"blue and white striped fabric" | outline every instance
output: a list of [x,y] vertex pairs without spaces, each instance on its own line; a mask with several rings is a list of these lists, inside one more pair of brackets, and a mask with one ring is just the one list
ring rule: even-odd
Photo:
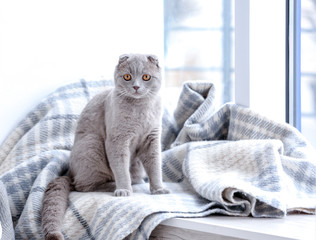
[[[70,192],[68,207],[63,222],[63,233],[66,239],[148,239],[151,232],[161,221],[174,217],[201,217],[216,213],[239,216],[268,217],[284,217],[288,212],[299,211],[314,213],[316,202],[316,152],[297,130],[288,125],[272,121],[248,109],[232,104],[226,104],[216,111],[214,105],[214,86],[210,83],[194,82],[185,84],[175,109],[165,109],[163,118],[162,145],[163,175],[166,186],[172,191],[169,195],[150,195],[148,184],[133,185],[134,194],[127,198],[112,197],[113,186],[109,185],[109,191],[88,193]],[[89,99],[103,89],[105,85],[110,85],[111,81],[96,81],[88,82],[83,81],[60,88],[42,101],[18,126],[0,148],[0,220],[5,239],[42,239],[41,222],[41,212],[42,200],[47,184],[53,179],[67,172],[69,156],[73,141],[76,122],[81,111]]]

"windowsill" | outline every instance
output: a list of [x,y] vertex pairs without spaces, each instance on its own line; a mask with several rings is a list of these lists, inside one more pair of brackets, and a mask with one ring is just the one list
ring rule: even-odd
[[166,226],[173,227],[186,230],[190,230],[200,232],[207,234],[215,235],[245,239],[266,240],[266,239],[273,240],[307,239],[314,240],[316,239],[316,215],[311,215],[298,214],[296,215],[290,215],[282,219],[260,218],[240,217],[218,216],[213,216],[202,218],[177,218],[166,220],[160,224],[161,227]]

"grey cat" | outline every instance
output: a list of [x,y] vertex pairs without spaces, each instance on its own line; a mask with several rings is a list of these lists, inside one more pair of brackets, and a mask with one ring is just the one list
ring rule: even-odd
[[163,187],[162,178],[160,149],[161,113],[161,104],[159,92],[161,85],[161,74],[157,57],[152,55],[129,54],[121,56],[114,72],[114,87],[108,89],[92,98],[84,109],[79,118],[69,164],[69,174],[56,179],[49,184],[44,195],[42,213],[42,226],[45,239],[64,239],[61,230],[61,222],[67,207],[67,200],[70,191],[88,192],[97,190],[107,182],[115,181],[116,188],[114,196],[128,196],[132,194],[131,184],[144,182],[145,172],[148,174],[151,194],[165,194],[170,192]]

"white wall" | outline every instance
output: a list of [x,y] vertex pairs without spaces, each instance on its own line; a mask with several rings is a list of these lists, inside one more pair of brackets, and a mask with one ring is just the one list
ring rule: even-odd
[[117,0],[113,1],[97,0],[90,1],[86,0],[57,0],[51,1],[45,0],[1,0],[0,5],[0,136],[0,145],[8,134],[25,115],[44,97],[58,87],[67,83],[77,81],[83,78],[87,80],[112,79],[113,71],[119,55],[125,53],[153,53],[163,59],[163,0]]

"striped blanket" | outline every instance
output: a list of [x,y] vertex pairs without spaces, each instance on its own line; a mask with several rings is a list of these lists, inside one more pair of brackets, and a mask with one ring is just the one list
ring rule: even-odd
[[[112,192],[114,185],[109,184],[106,192],[92,192],[86,193],[70,192],[68,206],[63,223],[63,233],[66,239],[148,239],[152,230],[162,221],[174,217],[201,217],[217,213],[227,215],[261,217],[284,217],[288,212],[299,211],[314,213],[316,202],[316,152],[297,130],[286,124],[274,122],[246,108],[233,104],[226,104],[216,111],[214,105],[214,86],[210,83],[193,83],[185,83],[175,109],[165,108],[162,122],[162,149],[163,175],[166,186],[171,190],[171,194],[163,195],[150,195],[148,183],[133,186],[134,194],[129,198],[113,197]],[[81,81],[60,88],[45,99],[31,112],[25,118],[9,136],[0,149],[0,217],[3,233],[3,239],[42,239],[41,222],[41,212],[42,200],[47,184],[53,179],[67,172],[69,157],[74,137],[74,133],[78,116],[89,99],[112,82],[106,81]]]

